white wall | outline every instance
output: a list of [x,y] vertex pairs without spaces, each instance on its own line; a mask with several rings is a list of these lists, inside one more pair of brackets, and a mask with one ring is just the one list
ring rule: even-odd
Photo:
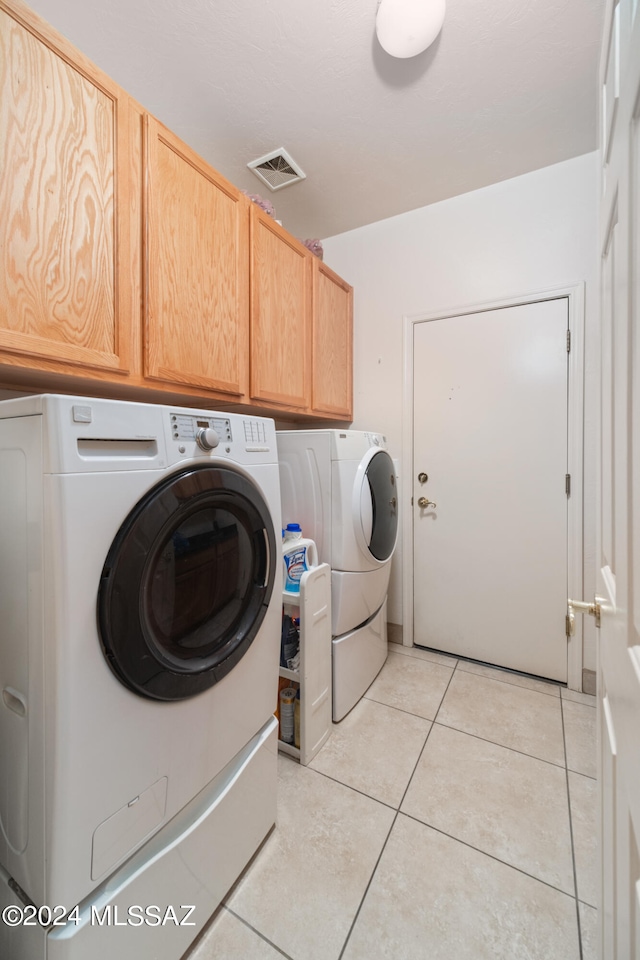
[[[354,286],[354,428],[377,430],[386,434],[392,456],[402,457],[403,351],[403,317],[541,291],[581,281],[586,282],[585,410],[584,597],[595,596],[595,441],[598,340],[597,220],[598,170],[596,152],[324,240],[325,262]],[[392,575],[388,620],[402,623],[402,546],[399,542]],[[585,618],[584,668],[595,670],[595,634],[590,618]]]

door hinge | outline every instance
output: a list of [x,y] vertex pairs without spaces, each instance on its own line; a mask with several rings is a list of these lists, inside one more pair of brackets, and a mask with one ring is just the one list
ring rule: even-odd
[[565,486],[566,496],[569,497],[571,496],[571,476],[570,474],[566,474],[565,479]]
[[566,345],[567,353],[569,353],[571,349],[571,331],[568,329],[566,333]]
[[575,619],[571,614],[567,614],[565,618],[565,625],[566,635],[568,638],[575,635]]

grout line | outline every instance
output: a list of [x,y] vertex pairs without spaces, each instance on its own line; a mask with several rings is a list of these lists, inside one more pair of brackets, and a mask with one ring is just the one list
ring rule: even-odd
[[[478,677],[482,679],[493,680],[515,688],[547,696],[554,700],[562,699],[560,692],[556,695],[540,689],[522,684],[518,684],[501,676],[495,676],[470,670],[465,670],[465,667],[459,667],[460,671],[470,676]],[[542,683],[545,681],[538,681]]]
[[459,661],[458,661],[452,671],[451,677],[450,677],[446,687],[440,700],[434,719],[434,724],[437,720],[437,718],[447,694],[452,681],[455,674],[458,669]]
[[582,701],[573,699],[566,695],[561,695],[561,699],[566,703],[574,704],[578,706],[584,706],[594,710],[597,708],[597,704],[586,703]]
[[579,770],[576,770],[571,767],[567,765],[567,770],[575,775],[583,777],[587,779],[594,780],[592,781],[597,782],[597,775],[592,776],[587,774]]
[[472,733],[467,730],[450,725],[440,721],[432,721],[446,728],[475,738],[481,741],[489,743],[541,762],[546,763],[560,769],[566,769],[566,764],[539,757],[525,751],[503,743],[483,737],[476,733]]
[[307,766],[306,769],[346,788],[395,812],[399,809],[394,805],[371,795],[367,793],[363,790],[350,784],[348,784],[334,776],[310,766]]
[[345,951],[361,911],[381,859],[388,843],[390,836],[399,814],[396,809],[396,812],[378,857],[372,871],[371,875],[367,884],[360,902],[356,911],[338,958],[338,960],[342,960]]
[[417,817],[404,811],[399,811],[400,814],[415,822],[473,850],[486,857],[511,869],[563,895],[575,900],[576,898],[570,893],[541,878],[530,873],[521,867],[502,859],[496,855],[489,852],[440,828],[421,820]]
[[406,786],[397,809],[399,812],[408,791],[417,768],[423,755],[430,736],[434,726],[435,720],[431,725],[428,731],[423,744],[407,782]]
[[421,657],[408,653],[400,653],[394,649],[389,649],[388,653],[394,653],[397,655],[402,656],[425,663],[429,663],[454,669],[458,662],[458,658],[452,656],[445,660],[446,655],[441,655],[442,659],[429,658],[425,656]]
[[275,951],[287,960],[294,960],[291,956],[285,952],[241,916],[228,906],[226,906],[225,909],[254,933],[263,941],[270,945]]
[[365,699],[370,702],[375,703],[404,714],[410,716],[423,720],[428,723],[434,723],[434,718],[425,717],[406,709],[385,702],[380,700],[377,700],[371,696],[365,696],[361,699]]
[[566,735],[564,721],[564,715],[562,707],[562,697],[561,699],[561,714],[563,741],[565,756],[565,768],[568,810],[571,847],[573,870],[576,912],[578,933],[579,953],[580,960],[584,960],[583,955],[582,934],[579,905],[576,864],[574,836],[572,818],[568,762],[567,758]]
[[[390,828],[374,867],[346,937],[341,951],[338,960],[342,960],[345,951],[361,911],[380,862],[389,840],[391,833],[399,815],[400,808],[403,802],[423,753],[425,749],[435,721],[432,721],[419,754],[407,783]],[[456,668],[454,667],[443,694],[436,712],[436,716],[445,697]]]

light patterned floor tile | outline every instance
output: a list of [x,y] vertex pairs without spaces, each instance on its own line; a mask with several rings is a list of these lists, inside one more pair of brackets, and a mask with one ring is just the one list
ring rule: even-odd
[[567,765],[570,770],[592,777],[596,777],[597,773],[596,712],[592,707],[570,701],[564,700],[562,704],[567,756]]
[[568,777],[571,815],[574,845],[578,898],[596,908],[598,893],[597,842],[597,800],[598,792],[597,781],[570,771]]
[[226,909],[222,908],[219,914],[192,951],[186,954],[183,960],[282,960],[282,953],[267,942]]
[[577,916],[575,902],[571,897],[399,813],[344,954],[344,960],[519,960],[579,960]]
[[565,770],[557,766],[435,723],[402,805],[402,811],[513,866],[572,895],[574,891],[573,867]]
[[457,669],[449,686],[437,717],[437,722],[542,759],[564,766],[564,751],[560,699]]
[[376,679],[366,692],[366,697],[430,720],[434,719],[439,707],[453,672],[453,668],[410,656],[390,653],[384,666]]
[[337,960],[394,818],[394,810],[287,758],[279,757],[278,825],[250,869],[230,895],[227,905],[239,916],[294,960]]
[[372,700],[362,699],[340,723],[333,725],[331,736],[309,766],[394,808],[399,806],[431,726],[431,722]]
[[[595,698],[420,648],[390,644],[387,663],[363,699],[339,725],[308,769],[281,756],[278,827],[227,899],[230,910],[223,908],[185,960],[337,960],[364,895],[365,899],[344,954],[346,960],[579,960],[578,925],[570,874],[564,741],[568,757],[570,806],[578,889],[583,960],[596,960],[597,919],[596,820],[595,741]],[[410,785],[393,829],[389,832],[409,778]]]
[[459,660],[457,669],[467,672],[486,677],[536,691],[551,696],[560,697],[560,690],[558,684],[523,675],[483,664],[463,660]]

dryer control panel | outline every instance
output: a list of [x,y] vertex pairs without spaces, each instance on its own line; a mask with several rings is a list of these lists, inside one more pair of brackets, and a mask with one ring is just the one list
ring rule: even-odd
[[369,446],[375,446],[383,448],[381,449],[386,449],[386,437],[378,433],[364,432],[364,436]]
[[178,413],[171,413],[171,428],[173,440],[195,442],[203,430],[214,430],[221,442],[232,442],[231,419],[213,416]]

